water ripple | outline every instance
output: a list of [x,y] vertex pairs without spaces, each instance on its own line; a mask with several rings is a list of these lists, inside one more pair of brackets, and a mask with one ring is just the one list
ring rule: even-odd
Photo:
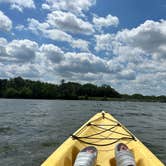
[[17,165],[32,166],[40,165],[60,144],[86,121],[97,112],[102,109],[110,113],[114,116],[135,134],[138,138],[144,142],[147,147],[165,163],[166,146],[165,142],[166,138],[166,104],[164,103],[129,102],[91,101],[84,101],[44,100],[12,100],[0,99],[0,165],[6,166],[10,165],[17,166]]

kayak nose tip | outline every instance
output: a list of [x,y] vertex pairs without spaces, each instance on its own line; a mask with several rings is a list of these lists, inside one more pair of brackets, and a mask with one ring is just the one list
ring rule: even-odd
[[101,112],[103,119],[105,118],[105,114],[106,112],[102,110]]
[[103,110],[101,110],[101,113],[103,114],[107,113]]

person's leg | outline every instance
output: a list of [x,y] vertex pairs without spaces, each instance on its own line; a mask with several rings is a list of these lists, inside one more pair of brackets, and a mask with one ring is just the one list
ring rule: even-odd
[[97,150],[96,148],[92,146],[89,146],[85,148],[79,152],[77,156],[75,161],[74,166],[95,166],[96,161],[97,157]]
[[136,166],[133,153],[131,152],[127,146],[128,145],[122,144],[124,143],[121,143],[117,144],[115,148],[115,152],[116,166]]

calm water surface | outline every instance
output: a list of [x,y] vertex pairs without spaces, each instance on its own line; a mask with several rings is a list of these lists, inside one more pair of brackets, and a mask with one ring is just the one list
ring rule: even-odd
[[7,166],[11,165],[14,166],[39,166],[63,141],[93,115],[102,109],[110,113],[114,116],[136,135],[147,146],[148,146],[155,155],[166,164],[166,103],[154,103],[132,102],[115,102],[93,101],[71,101],[57,100],[53,101],[45,100],[14,100],[0,99],[0,165]]

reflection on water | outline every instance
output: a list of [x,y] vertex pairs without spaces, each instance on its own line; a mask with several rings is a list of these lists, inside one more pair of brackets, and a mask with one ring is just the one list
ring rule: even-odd
[[37,166],[43,161],[72,133],[93,115],[100,110],[106,110],[114,116],[135,134],[143,143],[165,163],[166,163],[165,153],[166,155],[166,146],[165,142],[166,138],[166,103],[154,103],[132,102],[125,102],[83,101],[45,100],[11,100],[1,99],[0,102],[0,165],[7,166],[11,165],[14,166],[20,165],[29,166]]

